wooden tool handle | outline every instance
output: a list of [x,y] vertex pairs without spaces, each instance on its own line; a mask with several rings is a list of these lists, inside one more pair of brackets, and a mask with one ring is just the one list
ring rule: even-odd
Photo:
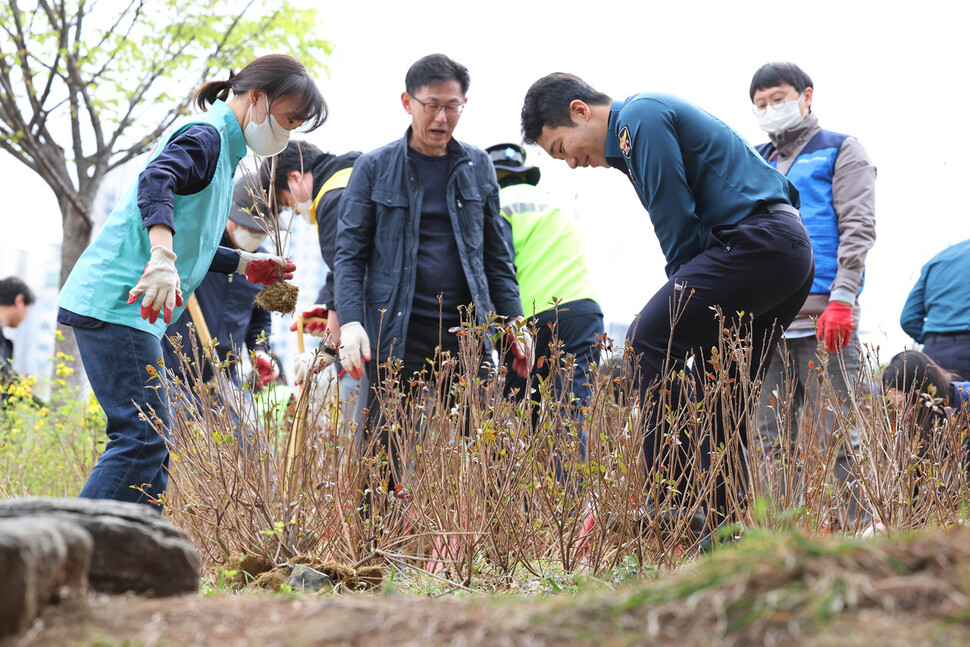
[[188,299],[187,307],[199,337],[199,340],[204,347],[208,345],[211,340],[211,336],[197,299],[194,293]]
[[297,331],[298,339],[297,337],[298,349],[299,353],[303,353],[305,348],[304,343],[304,322],[302,314],[298,314],[296,323],[297,325]]

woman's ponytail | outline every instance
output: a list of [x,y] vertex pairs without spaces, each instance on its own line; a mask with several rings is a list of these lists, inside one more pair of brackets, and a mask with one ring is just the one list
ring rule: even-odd
[[225,81],[213,81],[207,82],[196,92],[195,99],[196,104],[200,110],[205,111],[217,100],[227,101],[233,87],[232,80],[235,75],[230,69],[229,79]]

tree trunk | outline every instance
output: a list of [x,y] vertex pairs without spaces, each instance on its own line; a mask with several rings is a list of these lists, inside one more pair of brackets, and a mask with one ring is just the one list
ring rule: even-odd
[[[78,211],[70,200],[60,198],[59,202],[62,214],[63,228],[63,240],[61,248],[61,266],[59,286],[62,287],[82,252],[86,249],[91,239],[92,229],[92,223],[89,216]],[[55,343],[55,352],[62,352],[72,359],[64,362],[74,370],[67,380],[73,387],[80,384],[82,380],[82,370],[76,342],[72,328],[59,324],[57,329],[60,334]]]

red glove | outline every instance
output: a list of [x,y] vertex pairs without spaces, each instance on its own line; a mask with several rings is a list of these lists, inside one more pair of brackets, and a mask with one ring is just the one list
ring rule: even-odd
[[517,332],[511,327],[506,330],[507,341],[511,346],[514,355],[512,365],[514,371],[522,378],[527,378],[532,368],[534,355],[534,342],[528,331],[523,327]]
[[830,302],[817,321],[817,337],[824,342],[824,347],[828,353],[834,353],[848,345],[851,334],[854,327],[852,307],[846,304],[838,302]]
[[135,287],[129,293],[128,304],[133,303],[144,293],[141,305],[141,317],[153,325],[158,318],[160,310],[164,310],[163,319],[165,324],[171,323],[173,308],[183,306],[183,301],[180,289],[180,280],[174,263],[176,256],[172,251],[160,245],[156,245],[151,248],[151,257]]
[[[311,309],[304,311],[302,315],[304,322],[304,332],[314,337],[324,338],[326,332],[328,312],[325,305],[314,305]],[[297,325],[295,321],[290,325],[290,331],[297,331]]]
[[236,250],[240,260],[236,269],[237,273],[244,274],[251,283],[269,286],[276,284],[280,280],[278,271],[282,271],[284,280],[291,280],[296,267],[290,259],[265,253],[254,253]]
[[271,359],[264,351],[256,351],[255,356],[254,368],[255,368],[260,386],[264,386],[278,378],[279,372]]

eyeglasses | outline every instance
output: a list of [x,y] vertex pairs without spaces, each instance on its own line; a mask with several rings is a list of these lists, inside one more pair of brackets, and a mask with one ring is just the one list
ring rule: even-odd
[[423,108],[425,113],[435,115],[437,115],[439,111],[443,109],[447,117],[454,117],[459,116],[462,112],[464,107],[464,103],[456,103],[442,104],[431,102],[425,102],[412,95],[410,95],[412,99],[420,104]]
[[800,100],[801,94],[796,91],[793,99],[790,93],[782,97],[778,97],[768,100],[765,105],[760,108],[756,106],[752,107],[752,111],[757,115],[764,114],[768,107],[777,110],[789,102]]

